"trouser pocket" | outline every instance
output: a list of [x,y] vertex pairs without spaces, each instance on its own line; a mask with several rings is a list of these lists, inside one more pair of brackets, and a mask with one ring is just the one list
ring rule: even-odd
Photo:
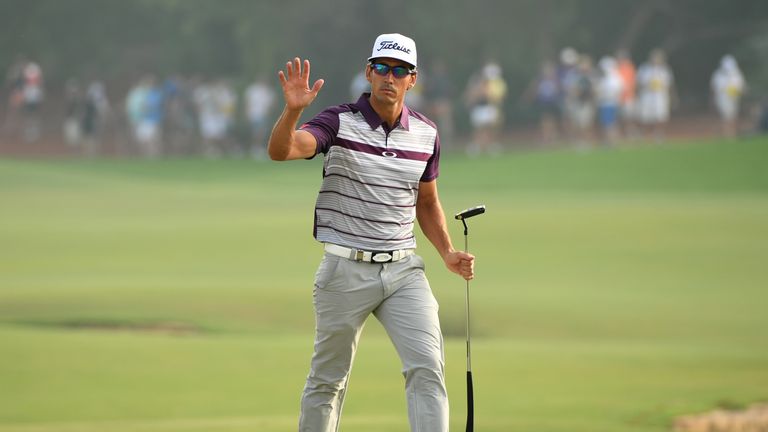
[[322,289],[326,286],[336,273],[341,258],[337,256],[329,254],[325,254],[316,272],[314,282],[315,287]]

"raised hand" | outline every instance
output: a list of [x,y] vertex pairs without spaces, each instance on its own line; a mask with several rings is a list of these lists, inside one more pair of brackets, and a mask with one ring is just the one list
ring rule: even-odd
[[323,79],[317,80],[310,90],[309,86],[310,64],[309,60],[304,59],[302,68],[302,62],[297,56],[293,61],[286,63],[286,71],[279,71],[279,76],[287,109],[292,110],[302,110],[311,104],[317,95],[324,83]]

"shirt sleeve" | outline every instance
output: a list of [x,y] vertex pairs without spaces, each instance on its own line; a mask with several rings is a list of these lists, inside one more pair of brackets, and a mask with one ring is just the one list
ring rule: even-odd
[[321,153],[326,154],[335,140],[339,129],[339,110],[334,107],[326,109],[307,122],[301,125],[300,129],[309,132],[315,137],[317,144],[315,155]]
[[430,158],[427,160],[427,164],[423,174],[420,181],[427,182],[435,180],[439,175],[440,142],[439,135],[436,131],[435,136],[434,151]]

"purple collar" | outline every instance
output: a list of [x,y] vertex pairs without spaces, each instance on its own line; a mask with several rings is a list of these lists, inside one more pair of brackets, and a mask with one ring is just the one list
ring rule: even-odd
[[[367,92],[361,95],[355,105],[360,111],[372,130],[376,129],[380,126],[386,130],[388,129],[385,123],[375,111],[371,105],[369,99],[371,94]],[[400,117],[392,129],[396,128],[399,126],[408,132],[409,128],[409,110],[407,106],[403,105],[403,108]]]

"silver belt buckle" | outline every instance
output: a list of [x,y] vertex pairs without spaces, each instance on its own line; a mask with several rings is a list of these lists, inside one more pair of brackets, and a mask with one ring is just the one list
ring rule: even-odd
[[379,263],[383,263],[390,262],[393,260],[393,256],[389,253],[376,253],[371,258],[373,262]]

